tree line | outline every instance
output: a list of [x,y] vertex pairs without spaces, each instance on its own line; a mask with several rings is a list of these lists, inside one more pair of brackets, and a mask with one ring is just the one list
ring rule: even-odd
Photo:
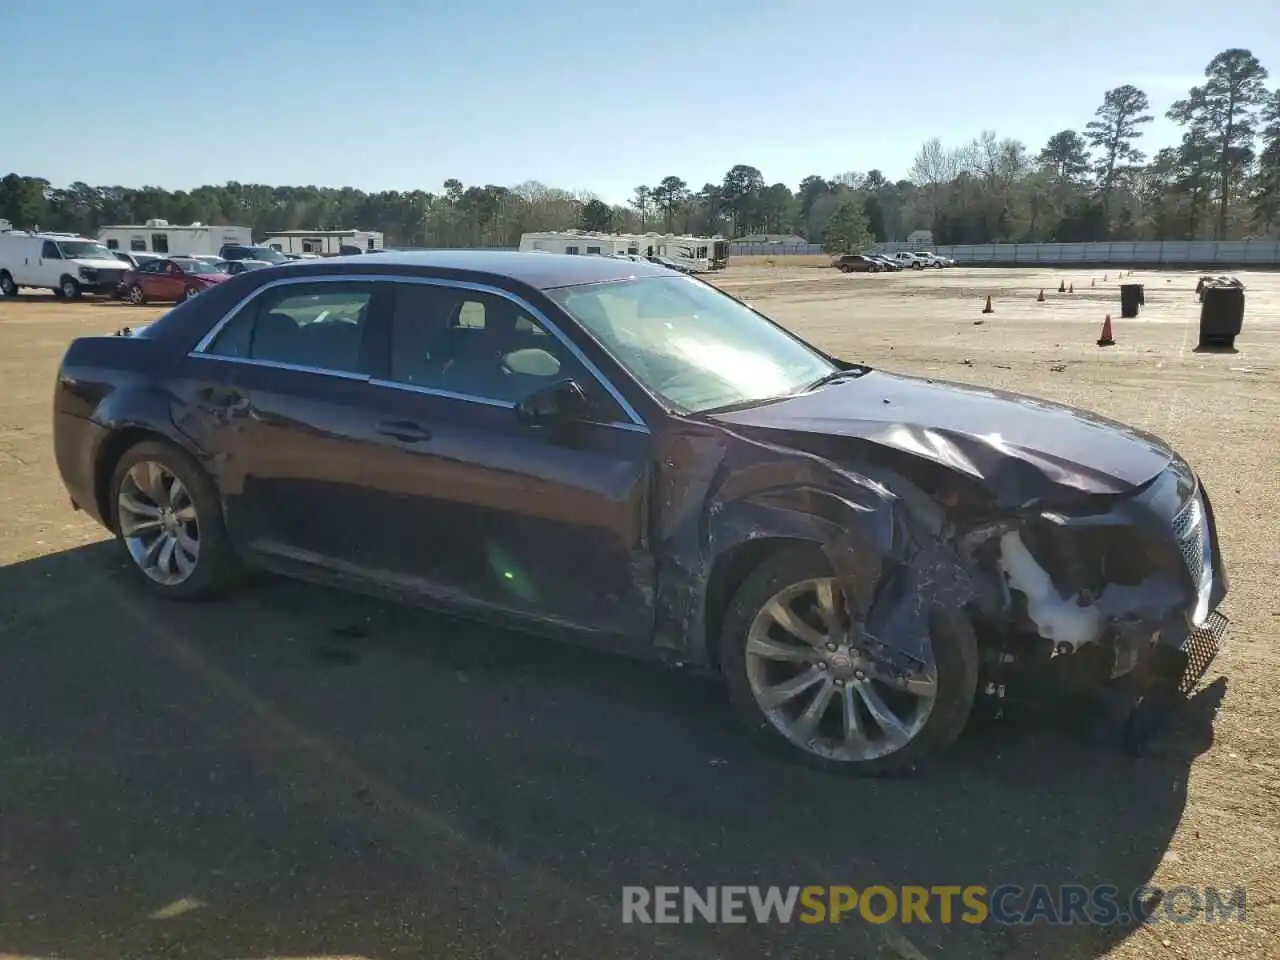
[[1268,71],[1249,50],[1232,48],[1217,55],[1205,69],[1205,80],[1172,105],[1166,115],[1181,129],[1181,140],[1148,156],[1140,147],[1145,126],[1153,120],[1147,95],[1132,84],[1111,89],[1083,128],[1056,132],[1038,151],[988,129],[963,145],[948,147],[935,137],[919,148],[907,178],[892,182],[880,170],[805,177],[794,190],[785,183],[768,184],[760,170],[748,164],[732,165],[721,181],[696,188],[675,174],[635,189],[627,204],[610,204],[589,193],[558,189],[532,181],[515,186],[472,185],[451,178],[436,192],[226,183],[173,192],[157,187],[92,186],[81,182],[57,188],[43,178],[12,173],[0,180],[0,217],[21,228],[33,226],[91,234],[105,224],[141,224],[148,219],[252,226],[256,237],[278,230],[354,228],[383,230],[388,246],[516,246],[523,232],[574,228],[625,232],[662,231],[739,237],[757,234],[798,235],[837,251],[854,251],[874,241],[902,240],[914,230],[929,229],[938,244],[1001,242],[1227,239],[1280,236],[1280,89],[1267,90]]

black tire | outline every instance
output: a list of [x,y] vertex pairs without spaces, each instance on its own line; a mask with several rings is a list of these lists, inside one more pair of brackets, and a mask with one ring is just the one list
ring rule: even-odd
[[125,292],[125,297],[131,304],[138,305],[145,305],[148,301],[142,288],[137,284],[131,284]]
[[886,776],[912,772],[922,761],[952,744],[965,728],[976,697],[978,678],[978,643],[964,611],[935,609],[931,637],[937,673],[937,696],[926,722],[912,740],[891,754],[867,760],[844,761],[816,755],[792,743],[762,712],[753,695],[747,672],[746,642],[751,625],[761,608],[783,589],[806,580],[833,575],[831,565],[818,547],[800,544],[768,555],[743,581],[725,611],[720,642],[720,664],[728,685],[730,701],[750,734],[764,749],[823,770],[867,776]]
[[183,296],[183,301],[192,299],[196,296],[198,296],[201,291],[198,287],[193,286],[185,288]]
[[[191,456],[172,443],[161,440],[139,442],[126,451],[114,467],[109,488],[109,510],[111,526],[121,553],[138,580],[156,595],[175,600],[198,600],[215,596],[232,586],[239,578],[240,566],[233,550],[221,516],[220,499],[212,479]],[[200,547],[194,570],[184,581],[174,584],[163,584],[151,578],[136,563],[120,530],[119,497],[122,483],[130,468],[143,461],[155,461],[178,478],[186,488],[196,509]]]
[[79,281],[69,275],[65,275],[60,279],[57,293],[60,298],[66,300],[76,300],[81,296],[82,290]]
[[7,298],[17,297],[18,293],[18,287],[11,274],[6,270],[0,272],[0,296]]

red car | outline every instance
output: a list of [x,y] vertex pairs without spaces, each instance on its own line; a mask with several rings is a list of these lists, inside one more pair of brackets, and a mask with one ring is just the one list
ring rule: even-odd
[[132,303],[141,305],[153,300],[178,302],[193,297],[209,287],[228,278],[221,265],[186,257],[173,257],[150,261],[126,273],[122,283],[125,299]]

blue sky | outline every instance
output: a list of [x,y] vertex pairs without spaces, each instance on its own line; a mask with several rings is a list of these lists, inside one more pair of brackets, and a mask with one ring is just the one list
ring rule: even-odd
[[760,167],[768,183],[877,167],[893,178],[905,175],[916,149],[930,136],[958,145],[988,127],[1037,149],[1058,128],[1083,128],[1108,88],[1131,82],[1148,91],[1157,117],[1144,139],[1149,152],[1178,136],[1162,112],[1200,78],[1211,56],[1230,46],[1249,47],[1273,73],[1268,85],[1280,87],[1280,0],[1225,0],[1206,8],[1200,0],[1077,0],[1069,5],[1031,0],[924,0],[866,3],[839,0],[745,3],[670,0],[660,3],[570,0],[418,0],[200,0],[145,6],[94,0],[2,0],[5,56],[0,59],[0,89],[11,92],[0,137],[0,171],[44,176],[60,185],[74,180],[178,188],[229,181],[437,190],[444,179],[511,184],[531,179],[624,202],[633,187],[675,173],[697,188],[739,162]]

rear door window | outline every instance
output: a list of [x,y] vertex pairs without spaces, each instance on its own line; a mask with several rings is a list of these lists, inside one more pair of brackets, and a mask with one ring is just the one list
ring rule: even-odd
[[266,290],[226,325],[205,350],[215,356],[280,364],[325,372],[366,373],[363,358],[364,341],[378,285],[372,282],[342,281],[284,285]]

